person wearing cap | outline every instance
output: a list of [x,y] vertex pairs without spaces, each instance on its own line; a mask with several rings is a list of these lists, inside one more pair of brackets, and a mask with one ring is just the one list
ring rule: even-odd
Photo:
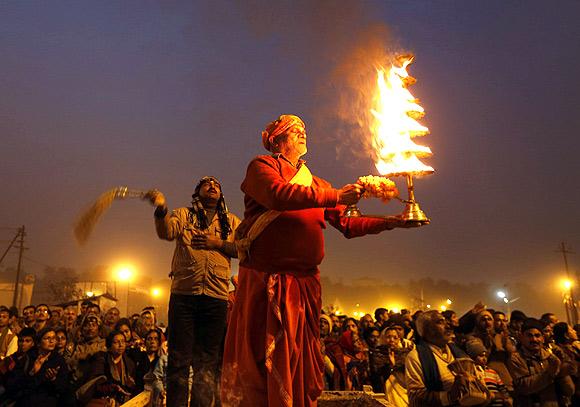
[[82,319],[80,326],[80,331],[81,337],[78,343],[74,343],[71,351],[71,355],[67,361],[69,367],[72,373],[72,379],[74,384],[78,387],[83,385],[88,379],[94,355],[101,351],[106,351],[105,339],[100,337],[101,321],[96,315],[87,313]]
[[220,182],[215,177],[207,176],[198,181],[192,196],[191,206],[178,208],[169,213],[164,195],[156,190],[149,191],[147,196],[155,208],[155,225],[158,237],[176,243],[171,268],[172,283],[168,314],[168,338],[169,348],[167,372],[167,405],[176,407],[187,406],[189,397],[189,371],[192,366],[194,373],[190,406],[208,406],[220,401],[217,389],[221,350],[226,327],[228,293],[231,270],[231,258],[238,257],[233,235],[240,222],[239,218],[228,211]]
[[324,367],[320,352],[319,335],[319,316],[321,308],[321,292],[318,266],[324,258],[323,230],[328,222],[349,238],[378,233],[405,224],[401,219],[350,218],[342,216],[346,205],[355,204],[361,197],[364,188],[358,184],[348,184],[339,189],[333,188],[330,183],[312,174],[302,159],[308,150],[305,123],[296,115],[283,115],[267,125],[261,136],[262,145],[271,154],[258,156],[250,162],[241,188],[244,193],[245,217],[236,235],[240,262],[239,285],[226,338],[223,372],[228,374],[228,382],[222,380],[222,398],[241,397],[240,406],[307,406],[314,405],[323,388],[322,374]]
[[570,376],[575,370],[573,365],[567,362],[563,362],[554,354],[545,349],[543,345],[544,339],[542,331],[544,326],[538,319],[528,318],[523,323],[521,327],[520,343],[517,352],[513,353],[508,366],[513,379],[514,393],[514,405],[524,407],[555,407],[565,405],[565,400],[570,400],[575,390],[574,384]]
[[509,407],[513,405],[513,400],[512,400],[507,387],[503,382],[499,374],[487,364],[488,360],[488,352],[483,343],[480,340],[475,339],[467,341],[466,345],[466,352],[469,356],[475,362],[478,373],[484,378],[485,384],[491,395],[490,403],[486,406],[493,407]]

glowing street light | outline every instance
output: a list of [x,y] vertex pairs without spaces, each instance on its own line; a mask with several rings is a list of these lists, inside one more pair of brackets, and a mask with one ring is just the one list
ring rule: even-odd
[[86,294],[87,298],[88,296],[89,298],[94,296],[94,292],[90,291],[87,291]]
[[563,279],[561,282],[562,287],[566,290],[569,291],[573,286],[573,282],[571,280],[567,279]]
[[447,305],[451,305],[452,304],[452,300],[448,298],[446,301]]
[[153,288],[151,291],[151,296],[155,298],[157,298],[161,296],[161,290],[158,288]]
[[[116,275],[117,279],[121,281],[125,281],[127,285],[126,298],[126,306],[125,313],[128,317],[129,313],[129,299],[130,283],[132,278],[135,273],[135,269],[134,266],[127,264],[121,264],[116,267]],[[116,286],[115,288],[115,296],[116,294]]]
[[447,307],[445,305],[441,305],[440,308],[441,311],[446,311]]
[[506,299],[507,296],[505,292],[503,291],[497,291],[496,295],[501,299]]

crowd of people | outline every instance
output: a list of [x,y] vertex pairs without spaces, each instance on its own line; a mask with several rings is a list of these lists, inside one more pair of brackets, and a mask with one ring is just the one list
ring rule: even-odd
[[158,325],[154,308],[147,307],[137,314],[122,318],[119,309],[114,307],[102,311],[97,303],[86,300],[78,308],[77,304],[64,307],[42,304],[25,306],[21,316],[15,307],[0,306],[0,406],[113,406],[123,404],[147,388],[153,391],[153,405],[162,405],[165,391],[167,356],[167,345],[163,326]]
[[[573,327],[547,312],[538,319],[527,317],[522,311],[513,311],[509,317],[499,310],[486,309],[482,304],[478,304],[460,318],[454,311],[402,311],[397,313],[380,308],[358,319],[342,315],[322,313],[320,317],[320,346],[324,362],[324,390],[362,390],[369,385],[375,393],[384,393],[387,400],[395,406],[485,405],[494,406],[580,406],[580,388],[578,366],[580,358],[579,326]],[[88,300],[81,303],[79,313],[75,304],[65,308],[43,304],[25,307],[20,316],[16,308],[0,307],[0,406],[62,406],[118,405],[122,404],[147,388],[152,390],[155,405],[164,405],[167,377],[167,344],[164,327],[157,324],[155,310],[149,306],[139,313],[123,319],[115,306],[104,311],[96,304]],[[194,375],[190,372],[190,387]]]
[[351,317],[320,314],[320,342],[324,360],[324,385],[326,390],[363,390],[363,385],[372,386],[374,393],[385,393],[385,397],[395,406],[436,406],[459,405],[518,406],[580,406],[580,388],[578,368],[580,361],[579,325],[574,327],[559,321],[553,313],[546,313],[538,319],[527,317],[522,311],[513,311],[508,317],[503,311],[488,309],[478,302],[469,312],[459,318],[454,311],[424,311],[392,313],[382,307],[376,310],[374,316],[367,314],[358,320]]

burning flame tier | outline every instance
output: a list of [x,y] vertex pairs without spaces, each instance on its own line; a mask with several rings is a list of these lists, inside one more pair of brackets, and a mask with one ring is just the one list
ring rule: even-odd
[[376,108],[371,110],[375,120],[372,127],[373,143],[377,158],[375,164],[378,171],[384,176],[400,176],[405,175],[420,176],[430,174],[434,172],[433,168],[422,163],[419,158],[431,157],[432,153],[429,147],[416,144],[412,138],[429,134],[429,129],[416,121],[424,116],[424,109],[419,105],[419,101],[406,88],[417,81],[407,73],[406,67],[413,62],[414,56],[408,56],[397,57],[397,61],[401,66],[392,65],[388,73],[383,69],[378,70],[377,84],[378,90],[375,104]]

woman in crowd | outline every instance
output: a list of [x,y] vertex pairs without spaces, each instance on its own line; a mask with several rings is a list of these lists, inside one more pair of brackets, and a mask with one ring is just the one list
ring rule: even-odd
[[103,378],[97,382],[96,387],[95,398],[113,398],[118,404],[123,404],[138,393],[136,382],[136,375],[135,364],[125,353],[127,345],[125,335],[119,331],[112,331],[106,338],[107,351],[96,355],[93,367],[92,378]]
[[53,327],[44,327],[37,335],[35,347],[28,352],[28,358],[22,358],[15,365],[13,378],[6,383],[7,394],[11,396],[16,402],[15,407],[36,407],[41,406],[46,407],[71,406],[68,370],[65,360],[56,350],[56,334]]

